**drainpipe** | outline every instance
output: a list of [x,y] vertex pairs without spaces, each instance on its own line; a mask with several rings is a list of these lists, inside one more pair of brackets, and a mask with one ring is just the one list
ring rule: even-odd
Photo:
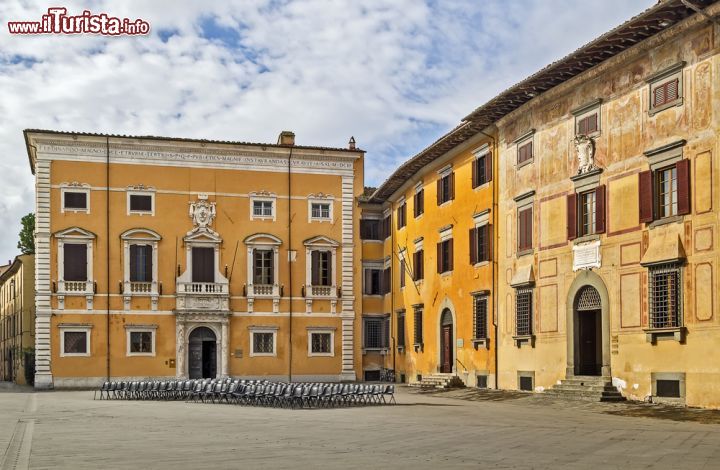
[[492,160],[492,199],[491,203],[492,209],[492,218],[495,228],[492,234],[492,246],[493,256],[491,264],[493,311],[494,343],[495,389],[499,389],[498,381],[499,377],[498,338],[498,296],[496,290],[496,266],[498,254],[496,241],[497,239],[498,224],[497,213],[498,207],[496,194],[498,183],[496,179],[497,169],[495,158],[497,154],[497,143],[494,137],[480,130],[479,133],[491,139],[492,143],[491,162]]
[[293,323],[293,275],[291,258],[290,254],[292,249],[292,229],[291,231],[292,219],[291,204],[292,200],[291,195],[291,162],[293,150],[291,146],[288,157],[287,175],[288,197],[288,253],[287,257],[288,273],[289,277],[288,281],[289,301],[289,336],[288,343],[289,347],[288,364],[288,382],[292,382],[292,359],[293,353],[292,349]]
[[107,334],[106,349],[106,367],[107,381],[110,381],[111,371],[110,344],[110,291],[110,201],[109,203],[110,195],[109,189],[110,187],[110,170],[109,137],[106,136],[106,289],[107,293],[106,300],[106,330]]

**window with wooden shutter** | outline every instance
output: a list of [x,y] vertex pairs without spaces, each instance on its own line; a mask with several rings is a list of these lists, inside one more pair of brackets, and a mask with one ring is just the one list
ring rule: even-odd
[[674,78],[655,87],[653,91],[653,100],[652,107],[654,108],[673,102],[679,98],[679,78]]
[[689,214],[691,209],[690,196],[690,160],[684,159],[676,163],[677,175],[677,214],[682,215]]
[[491,259],[491,224],[486,224],[481,226],[477,230],[477,251],[478,261],[481,262],[490,261]]
[[400,271],[399,273],[400,277],[399,281],[400,287],[401,288],[405,287],[405,274],[406,272],[405,261],[404,259],[400,261]]
[[381,237],[383,240],[391,236],[391,219],[390,215],[387,215],[382,221],[382,237]]
[[595,233],[604,233],[606,229],[605,225],[606,223],[606,185],[599,185],[595,190],[595,202],[596,206],[595,221]]
[[520,252],[532,249],[532,206],[530,206],[519,210],[518,215],[518,249]]
[[437,186],[438,191],[437,204],[440,205],[453,199],[454,199],[454,174],[452,172],[438,179]]
[[589,135],[594,133],[598,131],[598,115],[596,111],[594,113],[586,115],[582,117],[577,120],[577,125],[576,134],[581,135]]
[[419,345],[423,344],[423,320],[422,316],[423,312],[419,307],[414,310],[414,344]]
[[492,156],[492,152],[489,152],[484,156],[485,160],[485,181],[488,182],[492,181],[492,177],[493,167],[492,161],[493,157]]
[[424,278],[424,250],[417,250],[413,255],[413,266],[414,280],[418,281]]
[[579,234],[581,236],[591,235],[595,233],[596,229],[596,215],[597,211],[596,204],[596,194],[594,190],[584,192],[579,195],[579,218],[578,222]]
[[398,229],[402,228],[406,226],[406,204],[404,201],[397,209],[397,223]]
[[192,247],[192,282],[215,282],[214,273],[215,273],[214,258],[214,248],[208,247]]
[[478,262],[478,244],[477,240],[478,230],[477,228],[471,228],[469,231],[469,248],[470,264],[473,265]]
[[532,139],[526,143],[520,144],[518,146],[517,163],[521,164],[531,160],[533,157],[533,144]]
[[449,239],[442,242],[438,243],[438,273],[442,273],[449,272],[453,270],[453,240]]
[[405,347],[405,313],[398,313],[397,318],[397,347]]
[[414,198],[414,216],[417,217],[424,213],[424,190],[420,189],[415,193]]
[[64,243],[63,246],[64,281],[88,281],[87,270],[87,244]]
[[448,191],[449,195],[447,200],[452,200],[454,199],[455,191],[455,176],[454,172],[453,172],[448,175],[448,183],[449,187]]
[[639,188],[639,217],[641,223],[649,223],[653,221],[654,217],[654,213],[653,208],[654,204],[653,197],[653,172],[649,170],[647,171],[639,172],[639,178],[638,182]]
[[577,195],[573,192],[567,196],[567,239],[570,240],[577,238]]
[[389,294],[392,288],[391,279],[391,269],[388,267],[382,271],[382,294]]
[[134,244],[129,246],[130,266],[130,270],[129,277],[131,282],[152,282],[152,245],[138,245]]

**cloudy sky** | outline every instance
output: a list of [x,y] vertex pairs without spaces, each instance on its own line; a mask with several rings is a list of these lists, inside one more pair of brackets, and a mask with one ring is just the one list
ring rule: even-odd
[[[274,142],[280,130],[294,130],[298,144],[344,146],[352,134],[366,153],[366,185],[378,185],[399,162],[409,158],[459,122],[462,117],[500,91],[654,4],[654,0],[606,0],[599,2],[572,0],[195,0],[55,1],[1,0],[0,11],[0,265],[15,255],[20,216],[33,210],[33,184],[21,131],[28,128]],[[80,14],[82,10],[149,21],[152,33],[142,37],[44,36],[9,35],[6,21],[39,20],[49,6],[65,6],[70,14]]]

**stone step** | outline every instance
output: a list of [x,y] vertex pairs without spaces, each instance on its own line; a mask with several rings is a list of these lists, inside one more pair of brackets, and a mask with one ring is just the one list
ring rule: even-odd
[[563,384],[553,386],[553,389],[560,390],[581,390],[596,391],[600,392],[605,391],[614,391],[618,389],[610,384],[598,385],[583,385],[568,383],[561,383]]

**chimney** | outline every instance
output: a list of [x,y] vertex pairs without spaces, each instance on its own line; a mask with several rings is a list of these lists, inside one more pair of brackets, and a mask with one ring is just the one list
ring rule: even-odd
[[294,146],[295,144],[295,135],[293,132],[289,131],[282,131],[279,136],[277,144],[280,145],[290,146]]
[[348,149],[351,150],[355,150],[356,148],[356,142],[353,135],[351,137],[348,143]]

